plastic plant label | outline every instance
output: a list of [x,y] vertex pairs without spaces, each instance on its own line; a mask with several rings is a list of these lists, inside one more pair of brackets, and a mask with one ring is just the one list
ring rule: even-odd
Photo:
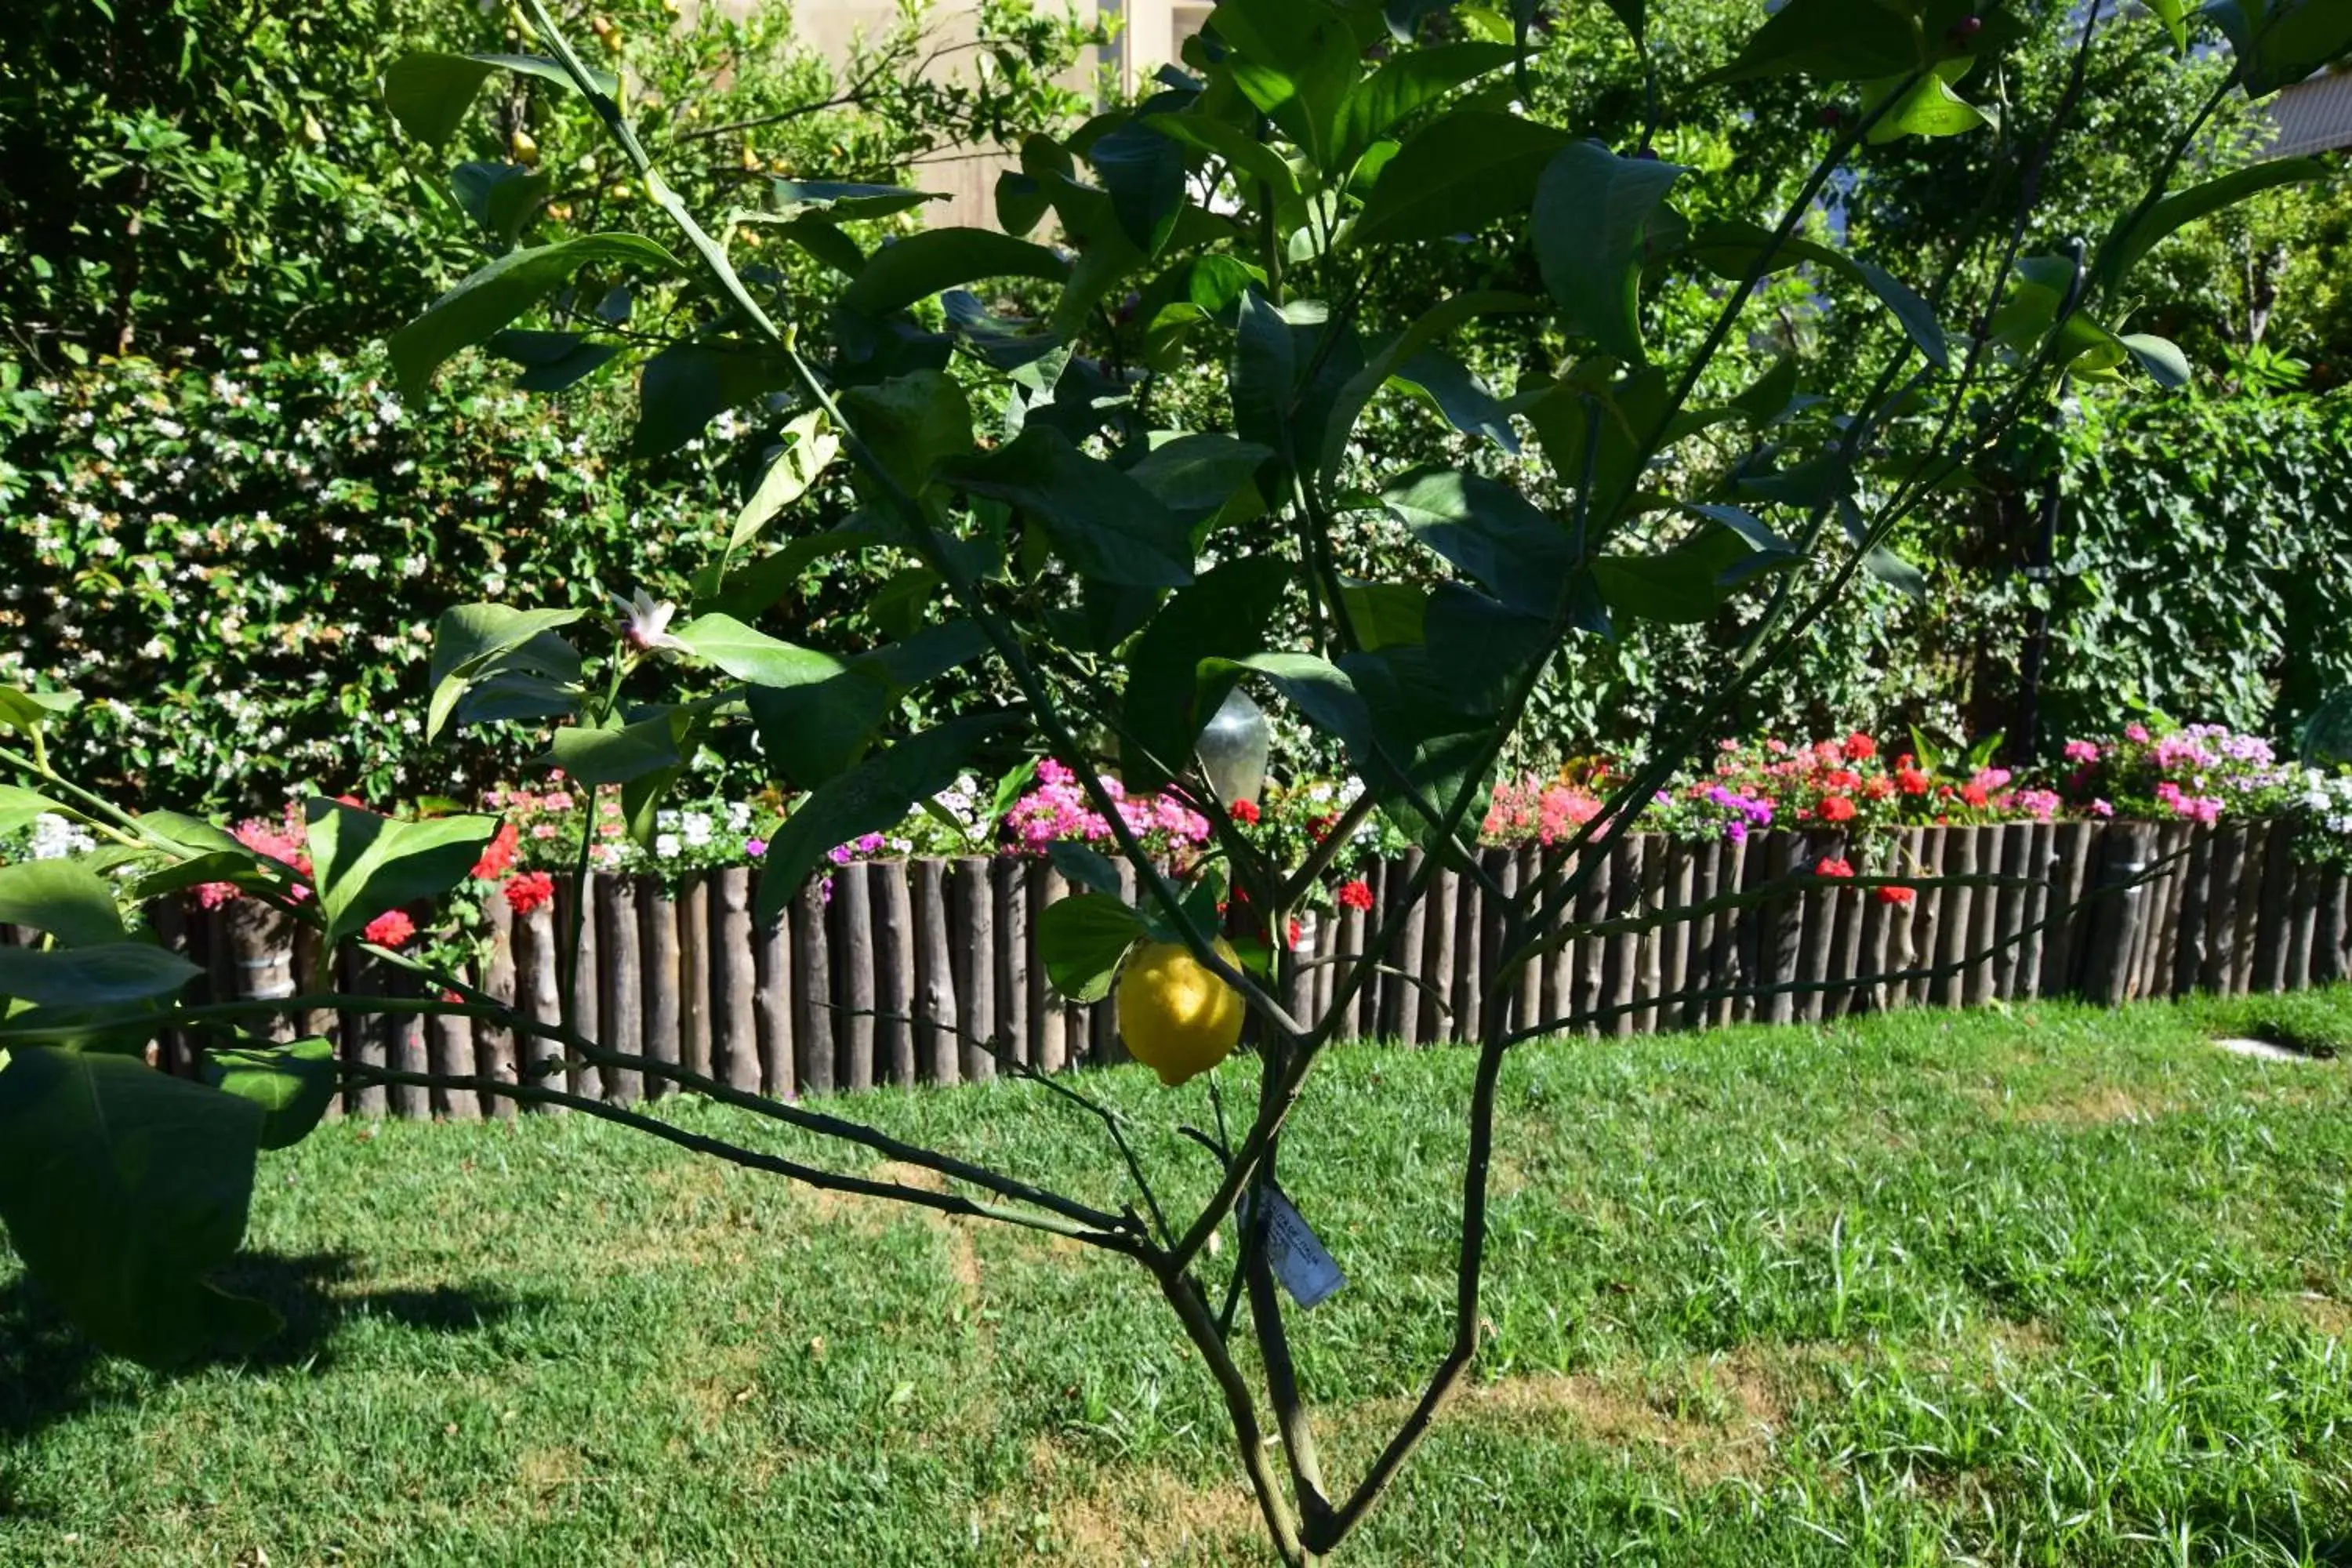
[[1277,1189],[1270,1193],[1265,1237],[1269,1265],[1277,1280],[1301,1309],[1313,1308],[1346,1284],[1343,1272],[1286,1196]]

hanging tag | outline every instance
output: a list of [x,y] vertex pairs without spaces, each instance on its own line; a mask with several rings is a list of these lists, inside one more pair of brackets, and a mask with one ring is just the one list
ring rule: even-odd
[[1266,1216],[1265,1242],[1269,1265],[1276,1278],[1300,1308],[1310,1309],[1330,1296],[1346,1283],[1342,1271],[1286,1196],[1277,1189],[1271,1192]]

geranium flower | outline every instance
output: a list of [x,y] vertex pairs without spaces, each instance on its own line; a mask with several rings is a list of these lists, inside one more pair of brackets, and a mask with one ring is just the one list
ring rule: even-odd
[[1874,889],[1874,895],[1877,900],[1885,904],[1898,906],[1907,906],[1913,903],[1916,898],[1916,889],[1910,886],[1892,885],[1883,885]]
[[551,903],[556,893],[552,876],[544,869],[519,874],[508,879],[502,889],[502,895],[514,914],[526,916],[537,909]]
[[1245,799],[1237,799],[1232,803],[1229,809],[1231,816],[1237,822],[1246,825],[1257,825],[1263,816],[1260,808],[1255,802]]
[[1878,745],[1874,739],[1865,733],[1857,731],[1849,735],[1843,743],[1843,754],[1848,760],[1864,761],[1874,758],[1878,752]]
[[519,830],[514,823],[504,822],[470,872],[470,876],[477,880],[496,880],[512,866],[519,844]]
[[1820,877],[1834,879],[1852,879],[1855,874],[1854,869],[1849,861],[1842,858],[1825,858],[1819,861],[1815,868],[1815,874]]
[[1832,822],[1842,822],[1851,820],[1855,816],[1857,809],[1853,800],[1843,795],[1832,795],[1823,797],[1819,805],[1818,814],[1822,820]]
[[368,942],[386,948],[398,948],[414,937],[416,929],[410,917],[404,910],[393,910],[381,914],[368,923],[363,930],[362,938]]
[[1343,907],[1366,911],[1372,910],[1374,903],[1373,894],[1367,881],[1360,878],[1344,882],[1338,890],[1338,902]]

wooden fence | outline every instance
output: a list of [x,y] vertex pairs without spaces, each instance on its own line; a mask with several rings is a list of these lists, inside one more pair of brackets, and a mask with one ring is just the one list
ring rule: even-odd
[[[2352,973],[2347,876],[2294,860],[2287,824],[2068,823],[1909,829],[1878,840],[1873,872],[1990,880],[1920,889],[1911,903],[1887,901],[1870,888],[1790,883],[1845,846],[1837,835],[1770,832],[1737,843],[1684,844],[1645,835],[1622,841],[1579,897],[1571,918],[1611,930],[1573,938],[1520,973],[1506,1004],[1513,1026],[1562,1017],[1610,1036],[2064,994],[2112,1004],[2140,996],[2292,990]],[[772,928],[754,926],[751,870],[702,872],[673,891],[653,877],[593,877],[574,998],[579,1027],[611,1047],[772,1096],[817,1096],[887,1084],[987,1079],[999,1065],[980,1039],[1043,1071],[1124,1059],[1108,1004],[1072,1007],[1052,994],[1034,951],[1034,915],[1069,889],[1045,861],[973,858],[857,864],[803,891]],[[1401,912],[1380,973],[1350,1001],[1342,1035],[1416,1045],[1470,1037],[1501,944],[1502,910],[1475,879],[1444,868],[1401,911],[1418,855],[1371,870],[1374,913],[1347,909],[1308,922],[1279,980],[1294,1013],[1321,1015],[1344,968],[1328,959],[1360,952],[1378,915]],[[215,998],[291,996],[325,976],[310,936],[257,901],[157,911],[160,934],[204,966]],[[281,1016],[278,1034],[331,1034],[349,1058],[396,1068],[506,1078],[561,1050],[460,1016]],[[572,887],[559,882],[557,902],[518,918],[494,899],[491,955],[472,982],[539,1020],[561,1016],[558,945],[570,922]],[[510,1115],[511,1100],[391,1086],[356,1090],[345,1109],[357,1115]],[[361,952],[337,954],[339,989],[352,995],[415,993],[412,978]],[[665,1089],[634,1070],[558,1068],[570,1091],[629,1102]],[[1542,871],[1541,851],[1493,849],[1481,858],[1486,879],[1508,894]],[[164,1054],[176,1071],[192,1068],[194,1041],[170,1038]],[[1643,927],[1642,917],[1713,904],[1713,910]]]

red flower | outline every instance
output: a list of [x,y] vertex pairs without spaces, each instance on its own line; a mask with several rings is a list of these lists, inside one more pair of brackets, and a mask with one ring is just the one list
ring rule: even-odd
[[503,896],[513,913],[524,916],[553,900],[555,890],[551,874],[543,870],[519,874],[508,879],[502,889]]
[[1843,744],[1844,754],[1848,759],[1859,761],[1871,759],[1876,756],[1879,748],[1877,742],[1869,735],[1858,731],[1849,735]]
[[1861,792],[1865,798],[1874,801],[1884,800],[1894,793],[1895,786],[1893,781],[1882,774],[1866,780],[1863,784]]
[[1853,819],[1856,814],[1854,803],[1845,795],[1832,795],[1825,796],[1819,804],[1818,815],[1824,821],[1842,822]]
[[1343,907],[1367,911],[1372,909],[1374,902],[1373,894],[1367,881],[1360,879],[1349,880],[1341,885],[1337,893],[1338,902]]
[[380,915],[367,924],[362,932],[363,940],[376,945],[390,948],[399,948],[415,935],[415,928],[410,917],[404,910],[394,910]]
[[1230,814],[1238,822],[1248,825],[1255,825],[1261,821],[1261,810],[1255,803],[1246,800],[1236,800],[1231,804]]
[[1932,783],[1926,773],[1913,767],[1904,765],[1898,767],[1895,777],[1896,786],[1905,794],[1914,795],[1924,795],[1929,792]]
[[1299,947],[1302,934],[1302,929],[1299,921],[1295,918],[1290,918],[1286,924],[1286,946],[1288,950],[1295,951]]
[[1877,900],[1885,904],[1898,906],[1909,906],[1916,899],[1916,890],[1913,887],[1895,885],[1883,885],[1874,889],[1874,895]]
[[1961,788],[1960,796],[1966,804],[1974,807],[1984,807],[1988,803],[1988,792],[1981,786],[1972,783]]
[[519,832],[515,824],[509,822],[501,825],[497,834],[486,848],[470,873],[472,878],[478,880],[495,880],[505,873],[512,864],[517,851]]
[[1861,775],[1850,770],[1837,769],[1823,774],[1822,783],[1825,788],[1840,791],[1853,791],[1862,784]]
[[1848,860],[1839,858],[1824,858],[1816,865],[1815,873],[1819,877],[1837,879],[1849,879],[1854,876],[1854,869]]

